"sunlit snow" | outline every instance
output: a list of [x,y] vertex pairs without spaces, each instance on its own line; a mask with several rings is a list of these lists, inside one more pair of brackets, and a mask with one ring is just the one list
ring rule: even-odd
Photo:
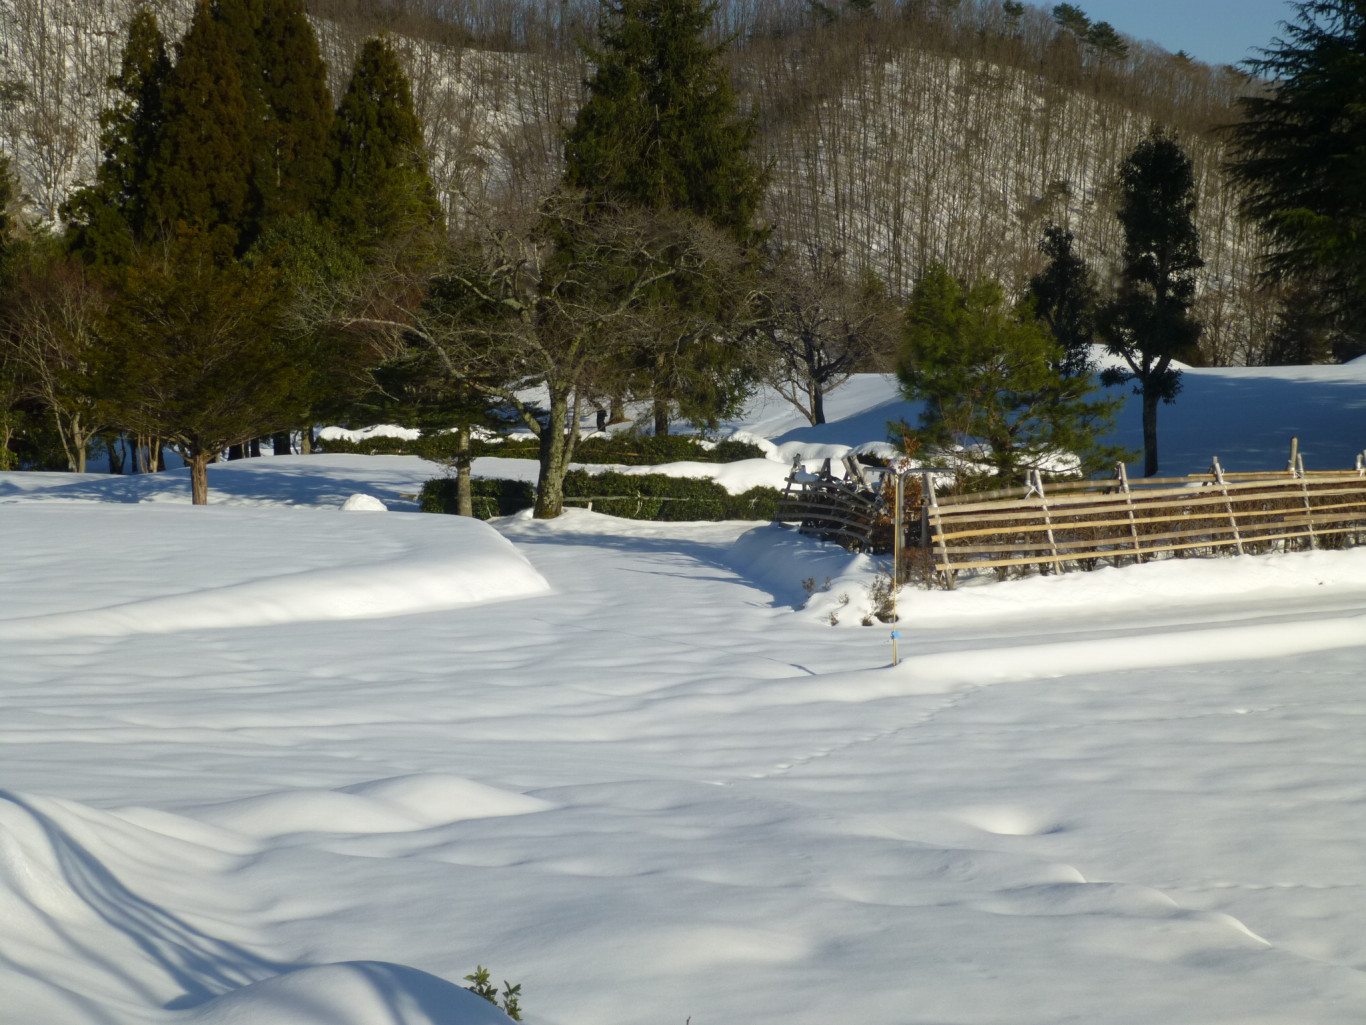
[[[476,964],[521,985],[530,1025],[969,1025],[1079,1021],[1094,1025],[1345,1025],[1366,1019],[1366,672],[1366,549],[1153,564],[901,595],[900,665],[892,668],[889,626],[861,627],[876,563],[766,524],[643,524],[575,510],[550,523],[519,515],[490,525],[415,513],[414,493],[441,469],[414,457],[320,455],[246,460],[210,467],[211,507],[191,508],[186,470],[146,476],[0,474],[0,952],[0,1023],[11,1025],[479,1025],[503,1020],[493,1006],[460,988]],[[1178,403],[1161,409],[1166,470],[1283,468],[1292,432],[1312,468],[1347,468],[1366,444],[1366,366],[1191,372]],[[911,414],[886,378],[858,377],[830,398],[831,425],[812,429],[763,395],[732,428],[770,441],[770,458],[718,472],[731,490],[781,479],[795,454],[814,460],[884,439],[886,420]],[[479,459],[476,473],[532,475],[529,464]]]

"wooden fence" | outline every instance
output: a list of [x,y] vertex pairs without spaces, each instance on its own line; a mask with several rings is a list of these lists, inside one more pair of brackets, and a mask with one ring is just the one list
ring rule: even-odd
[[927,511],[934,569],[951,588],[957,571],[991,569],[1003,574],[1014,568],[1035,568],[1043,572],[1145,561],[1156,555],[1212,554],[1223,550],[1241,554],[1293,547],[1339,547],[1359,543],[1366,534],[1366,469],[1338,472],[1305,472],[1301,465],[1284,474],[1223,473],[1216,460],[1209,473],[1175,478],[1148,478],[1131,483],[1120,466],[1113,480],[1044,485],[1036,473],[1027,488],[932,499]]
[[[1112,479],[1047,484],[1034,472],[1025,487],[939,498],[916,478],[913,498],[907,503],[903,539],[907,549],[921,548],[921,565],[949,589],[962,571],[991,570],[1002,576],[1021,571],[1057,572],[1147,561],[1156,556],[1183,556],[1356,545],[1366,540],[1366,457],[1359,457],[1354,471],[1307,472],[1294,454],[1289,469],[1282,473],[1224,473],[1216,458],[1208,474],[1130,481],[1121,464]],[[843,481],[833,476],[828,460],[819,473],[809,474],[794,466],[779,519],[798,523],[803,530],[861,551],[890,552],[893,532],[886,480],[848,460]]]

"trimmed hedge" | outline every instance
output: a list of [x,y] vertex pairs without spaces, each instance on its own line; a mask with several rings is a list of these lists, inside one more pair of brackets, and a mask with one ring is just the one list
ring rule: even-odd
[[[583,438],[576,447],[575,459],[579,462],[627,465],[656,465],[669,462],[690,461],[721,463],[764,457],[763,449],[745,442],[723,441],[708,449],[691,436],[673,435],[641,437],[628,434],[617,434],[606,437]],[[439,433],[410,440],[381,436],[375,436],[356,442],[338,439],[320,440],[316,446],[324,452],[362,454],[412,454],[435,461],[453,460],[456,456],[457,436],[452,433]],[[540,455],[536,439],[519,439],[499,442],[476,439],[471,440],[471,455],[534,459]]]
[[[476,518],[486,520],[494,517],[511,515],[534,504],[535,494],[533,485],[527,481],[486,478],[472,478],[471,483],[473,512]],[[420,507],[422,512],[458,514],[457,480],[454,476],[430,479],[424,483],[420,496]]]
[[[781,492],[759,485],[739,495],[731,495],[723,486],[708,478],[674,477],[662,474],[633,475],[613,472],[591,475],[582,469],[568,472],[563,486],[566,505],[584,507],[591,500],[593,511],[624,518],[658,521],[774,520]],[[526,481],[477,478],[472,480],[475,516],[482,519],[509,515],[534,505],[534,488]],[[456,481],[452,476],[426,481],[421,492],[421,511],[454,514],[457,508]]]

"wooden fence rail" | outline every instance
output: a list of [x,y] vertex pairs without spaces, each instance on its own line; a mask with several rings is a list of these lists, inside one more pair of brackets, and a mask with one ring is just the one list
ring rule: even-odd
[[942,500],[928,510],[930,544],[935,556],[934,568],[949,587],[959,571],[1036,566],[1045,569],[1091,568],[1103,561],[1117,564],[1143,560],[1158,554],[1187,554],[1232,549],[1238,553],[1265,551],[1272,547],[1358,544],[1366,534],[1366,474],[1361,471],[1288,475],[1223,474],[1216,464],[1211,474],[1146,481],[1134,486],[1120,475],[1113,481],[1047,487],[1036,479],[1026,493],[983,502],[981,494]]
[[[1216,458],[1208,474],[1129,481],[1121,464],[1112,479],[1046,483],[1034,472],[1025,487],[950,496],[935,496],[927,471],[906,511],[902,538],[905,548],[921,548],[923,564],[949,589],[962,571],[992,570],[1001,576],[1030,567],[1044,573],[1145,561],[1153,556],[1261,552],[1276,548],[1356,545],[1366,540],[1366,455],[1358,458],[1355,470],[1307,472],[1293,448],[1289,467],[1282,473],[1225,473]],[[808,473],[795,463],[778,517],[808,532],[860,551],[885,552],[893,550],[891,488],[880,473],[846,459],[844,479],[834,476],[828,459],[818,473]]]

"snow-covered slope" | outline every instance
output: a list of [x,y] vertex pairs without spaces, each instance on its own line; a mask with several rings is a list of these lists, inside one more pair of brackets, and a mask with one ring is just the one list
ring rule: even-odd
[[[528,1025],[638,1025],[641,1021],[922,1025],[1084,1021],[1101,1025],[1348,1025],[1366,1016],[1366,892],[1362,659],[1366,651],[1366,550],[1183,561],[902,596],[898,667],[887,626],[859,627],[875,565],[771,526],[626,522],[576,510],[551,523],[517,517],[486,526],[444,517],[338,511],[350,494],[372,494],[393,508],[431,469],[408,457],[316,457],[246,460],[210,468],[214,508],[189,508],[186,478],[0,474],[0,1023],[24,1025],[482,1025],[503,1019],[460,985],[478,963],[522,987]],[[1361,428],[1356,366],[1321,371],[1195,372],[1163,421],[1169,458],[1201,461],[1243,439],[1248,457],[1284,459],[1282,439],[1296,429],[1312,465],[1343,465]],[[882,419],[902,413],[886,380],[859,379],[831,397],[832,425],[803,429],[762,398],[736,427],[790,447],[847,446],[879,439]],[[1203,434],[1179,434],[1183,403]]]

